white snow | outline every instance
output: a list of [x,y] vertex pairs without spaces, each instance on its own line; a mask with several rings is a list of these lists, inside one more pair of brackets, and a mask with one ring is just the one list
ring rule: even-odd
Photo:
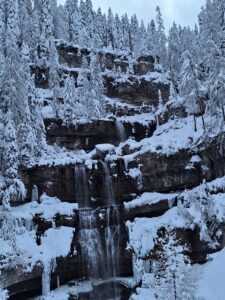
[[102,152],[105,152],[110,153],[114,151],[115,150],[115,146],[111,144],[97,144],[95,147],[96,149]]
[[[203,134],[203,130],[201,128],[196,132],[194,132],[193,122],[193,118],[187,117],[188,118],[178,119],[172,120],[163,125],[159,126],[154,133],[152,137],[144,139],[139,142],[133,141],[135,140],[130,140],[127,142],[132,150],[138,149],[142,149],[134,153],[134,157],[138,155],[138,154],[142,154],[148,152],[163,154],[168,156],[185,149],[191,149],[193,145],[196,145],[198,141],[199,141]],[[201,119],[197,119],[200,128],[201,123]]]
[[169,206],[171,207],[173,204],[175,200],[175,198],[179,195],[174,193],[168,194],[163,194],[154,192],[152,193],[145,193],[133,200],[129,202],[125,203],[124,202],[125,209],[129,210],[139,206],[150,205],[155,204],[161,201],[168,201]]
[[[197,274],[199,274],[199,280],[198,284],[197,293],[198,300],[224,300],[225,290],[224,277],[225,279],[225,267],[224,269],[225,261],[225,249],[224,249],[214,254],[208,255],[208,263],[201,265],[193,265],[192,267]],[[131,296],[130,300],[156,300],[154,293],[154,287],[145,287],[143,283],[141,288],[137,288],[136,292]],[[142,278],[144,279],[145,274]]]
[[15,218],[20,219],[28,220],[32,220],[35,215],[36,214],[37,214],[41,215],[44,219],[48,220],[52,220],[53,217],[58,213],[62,215],[72,216],[74,214],[74,210],[78,209],[78,204],[74,203],[61,202],[57,197],[50,197],[45,194],[41,196],[41,202],[40,204],[36,202],[31,202],[20,206],[14,207],[11,208],[11,213]]
[[150,123],[155,121],[155,119],[152,113],[141,113],[143,114],[138,114],[131,116],[127,116],[117,117],[117,121],[118,120],[122,122],[134,124],[135,123],[139,123],[143,125],[144,126],[148,126]]
[[[47,230],[41,238],[41,244],[39,247],[36,243],[36,234],[35,230],[27,231],[25,227],[20,227],[20,234],[16,234],[16,245],[18,250],[22,255],[21,260],[23,261],[27,271],[31,271],[34,266],[38,263],[44,264],[46,262],[61,256],[65,257],[69,252],[74,230],[74,228],[64,227],[63,226],[58,228],[51,228]],[[1,249],[1,254],[9,256],[14,250],[10,244],[6,241],[0,239]]]
[[199,296],[204,298],[204,300],[224,300],[225,296],[225,286],[224,282],[225,274],[225,267],[224,269],[225,261],[225,249],[224,249],[219,252],[208,256],[209,260],[205,265],[199,266],[198,267],[200,270],[201,275],[199,285],[199,289],[198,294]]
[[188,228],[190,225],[187,220],[186,220],[178,213],[178,209],[179,208],[175,207],[166,212],[163,216],[152,218],[137,218],[132,222],[128,221],[126,224],[128,228],[129,232],[129,248],[133,249],[137,257],[142,258],[146,257],[150,251],[154,248],[154,240],[157,236],[157,232],[161,227],[172,228]]
[[89,157],[83,150],[69,150],[55,146],[53,146],[47,145],[47,150],[36,163],[36,165],[41,166],[48,166],[67,165],[71,164],[82,163],[86,158],[90,158]]

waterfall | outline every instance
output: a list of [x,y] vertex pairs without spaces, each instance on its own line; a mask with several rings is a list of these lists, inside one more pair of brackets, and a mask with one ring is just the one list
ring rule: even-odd
[[89,207],[89,185],[85,165],[81,164],[77,164],[75,167],[75,184],[76,200],[79,204],[80,206],[85,207]]
[[106,205],[110,206],[114,206],[115,204],[115,199],[113,189],[112,183],[112,179],[110,175],[109,170],[107,163],[106,163],[102,161],[103,173],[104,177],[103,184],[106,203]]
[[116,120],[115,124],[116,126],[118,138],[120,142],[124,142],[126,139],[126,134],[124,126],[122,122],[118,120]]
[[107,207],[106,212],[106,222],[105,235],[106,251],[106,255],[107,273],[108,277],[115,277],[119,275],[119,235],[120,231],[119,220],[119,211],[117,208],[114,195],[112,181],[107,163],[102,161],[104,179],[103,181],[106,204]]
[[79,213],[79,241],[85,261],[86,265],[86,270],[90,278],[100,278],[102,274],[105,274],[104,265],[105,265],[104,258],[104,253],[100,236],[100,233],[97,227],[97,217],[94,211],[91,209],[90,204],[89,185],[85,165],[79,164],[75,166],[75,182],[76,198],[78,202],[82,208]]
[[101,240],[99,231],[97,227],[96,217],[93,211],[87,209],[87,210],[80,211],[79,215],[80,221],[80,231],[79,235],[80,245],[87,264],[87,270],[89,275],[91,279],[101,278],[105,273],[105,268],[104,253]]
[[[100,279],[105,280],[119,276],[119,236],[120,232],[119,219],[119,211],[116,205],[113,189],[112,180],[107,163],[102,161],[103,179],[103,188],[105,199],[105,226],[99,226],[99,216],[97,212],[91,208],[88,182],[86,171],[84,166],[78,165],[75,169],[75,179],[76,197],[82,205],[82,208],[79,213],[79,242],[81,247],[81,251],[84,258],[85,268],[89,278],[93,280]],[[110,298],[106,299],[120,299],[120,293],[115,284],[110,292]],[[108,293],[105,289],[101,296],[100,294],[97,300],[105,300],[103,294]]]

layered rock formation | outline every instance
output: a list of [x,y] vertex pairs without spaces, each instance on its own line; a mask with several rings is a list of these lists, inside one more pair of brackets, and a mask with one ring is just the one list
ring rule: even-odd
[[[61,200],[60,208],[50,216],[46,214],[52,202],[46,202],[45,208],[36,203],[28,208],[29,214],[22,214],[20,221],[24,223],[30,221],[35,229],[37,247],[41,247],[49,230],[55,230],[55,239],[57,239],[57,229],[65,228],[69,229],[70,238],[66,255],[55,256],[55,267],[51,273],[51,288],[76,280],[90,277],[87,266],[89,262],[81,243],[81,231],[85,229],[93,230],[92,235],[100,239],[103,245],[102,250],[108,258],[107,239],[112,234],[119,234],[119,241],[113,250],[118,256],[120,267],[114,274],[110,273],[110,277],[133,277],[132,259],[140,259],[144,262],[153,261],[158,250],[153,247],[144,251],[135,244],[133,234],[146,218],[151,225],[151,220],[160,220],[173,211],[179,215],[179,204],[182,200],[184,190],[199,186],[203,180],[210,181],[225,175],[224,140],[224,134],[202,142],[201,131],[195,135],[186,131],[193,125],[191,118],[177,119],[157,127],[155,120],[149,112],[159,105],[159,90],[165,106],[169,97],[169,84],[162,74],[154,70],[154,57],[143,57],[133,63],[133,74],[125,75],[130,63],[128,58],[110,53],[100,53],[100,61],[105,80],[105,93],[108,98],[116,99],[120,106],[115,106],[106,98],[106,108],[110,114],[108,118],[67,126],[60,120],[45,118],[47,143],[55,149],[54,155],[45,157],[30,168],[20,168],[20,175],[27,189],[26,204],[17,202],[12,210],[15,215],[19,205],[23,205],[25,211],[32,199],[33,186],[37,186],[39,196],[57,197],[50,201]],[[10,299],[25,299],[41,293],[43,272],[43,264],[39,258],[29,271],[23,272],[23,268],[18,267],[15,271],[5,268],[0,275],[3,286],[9,290]],[[174,225],[173,229],[181,242],[189,246],[189,255],[193,262],[205,263],[207,254],[224,248],[224,220],[219,220],[216,225],[222,231],[215,248],[201,239],[199,225],[182,227]],[[62,84],[66,73],[72,73],[76,79],[84,56],[89,60],[89,51],[85,49],[78,49],[59,43],[58,48]],[[37,88],[48,89],[48,70],[33,66]],[[156,226],[154,234],[159,236],[169,224],[167,219]],[[82,214],[88,209],[93,217],[90,221],[92,225],[81,222]],[[114,78],[105,71],[121,68],[121,78]],[[223,183],[211,189],[210,194],[217,194],[225,191]],[[121,299],[128,299],[132,288],[141,282],[137,281],[130,288],[128,293],[121,291]],[[44,106],[51,106],[52,99],[44,99]],[[77,166],[82,166],[79,177],[76,172]],[[147,240],[152,238],[149,227],[149,236],[145,235]],[[80,299],[89,299],[89,294],[84,295]],[[176,142],[182,134],[181,144]],[[63,207],[64,202],[70,209]],[[167,111],[169,116],[173,113]],[[84,190],[81,185],[86,185]],[[82,196],[78,195],[82,190]],[[148,228],[142,230],[148,232]]]

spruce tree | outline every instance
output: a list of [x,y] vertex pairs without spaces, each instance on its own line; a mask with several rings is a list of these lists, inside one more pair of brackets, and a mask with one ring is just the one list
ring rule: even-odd
[[65,4],[66,13],[67,17],[67,22],[69,37],[69,41],[75,44],[80,44],[81,26],[81,21],[80,14],[78,6],[78,1],[76,0],[67,0]]
[[165,67],[167,60],[167,56],[166,41],[167,41],[165,33],[165,29],[163,20],[160,8],[157,5],[156,10],[156,50],[156,55],[158,55],[163,66],[164,65]]

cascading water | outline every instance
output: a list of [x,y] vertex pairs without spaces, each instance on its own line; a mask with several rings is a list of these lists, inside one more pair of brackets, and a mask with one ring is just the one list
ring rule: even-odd
[[[105,234],[106,252],[107,272],[107,276],[113,278],[119,276],[119,242],[120,232],[119,211],[116,205],[115,198],[113,190],[112,180],[107,163],[103,162],[102,163],[104,179],[104,190],[107,209],[106,210],[106,223]],[[110,299],[120,299],[120,292],[115,285],[112,290],[113,298]]]
[[[119,220],[119,212],[116,205],[112,184],[112,179],[110,175],[108,165],[104,162],[102,162],[103,174],[104,178],[103,185],[105,200],[105,226],[99,228],[98,223],[98,216],[95,210],[92,209],[90,203],[89,186],[85,166],[77,165],[75,169],[76,195],[77,201],[82,207],[79,213],[79,241],[84,259],[86,272],[91,280],[95,281],[100,279],[107,280],[112,279],[119,275],[119,235],[120,231]],[[98,295],[98,300],[120,300],[120,292],[114,283],[108,294],[106,290],[102,289],[101,294]]]
[[110,175],[109,170],[107,163],[103,162],[102,163],[104,179],[104,191],[107,209],[106,210],[106,224],[105,233],[106,251],[107,267],[108,277],[114,277],[118,276],[119,270],[119,216],[119,212],[116,205],[115,200],[112,183],[112,179]]
[[126,134],[124,126],[122,122],[118,120],[116,120],[115,125],[116,125],[117,133],[118,137],[120,142],[124,142],[126,139]]
[[89,207],[89,185],[86,170],[85,165],[81,164],[77,164],[75,167],[75,183],[76,199],[78,203],[79,203],[81,207]]
[[93,211],[89,210],[84,210],[79,213],[80,223],[80,233],[79,237],[80,241],[80,245],[84,256],[86,259],[87,268],[88,274],[91,279],[101,278],[102,274],[105,274],[105,268],[104,253],[100,236],[98,229],[97,230],[96,217]]

